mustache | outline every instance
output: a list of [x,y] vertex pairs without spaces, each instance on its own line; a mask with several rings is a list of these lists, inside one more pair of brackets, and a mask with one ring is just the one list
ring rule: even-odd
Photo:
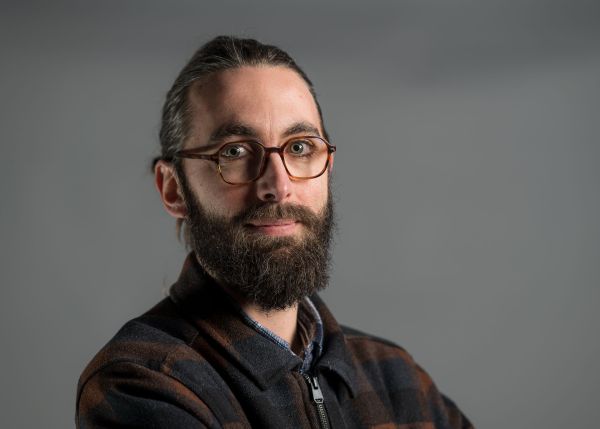
[[267,203],[261,202],[252,205],[236,215],[232,219],[233,223],[241,225],[247,224],[253,221],[260,220],[292,219],[304,224],[309,227],[313,227],[319,224],[320,217],[311,210],[304,206],[290,203]]

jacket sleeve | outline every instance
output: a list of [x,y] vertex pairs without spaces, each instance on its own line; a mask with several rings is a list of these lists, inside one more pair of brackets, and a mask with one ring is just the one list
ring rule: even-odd
[[81,429],[94,428],[167,428],[172,429],[195,428],[217,428],[221,427],[213,413],[199,397],[177,380],[161,372],[130,362],[120,362],[111,364],[99,370],[79,386],[76,416],[76,426]]

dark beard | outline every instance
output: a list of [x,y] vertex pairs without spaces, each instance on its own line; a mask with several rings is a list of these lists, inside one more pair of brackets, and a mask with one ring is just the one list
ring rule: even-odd
[[[329,189],[327,204],[319,215],[307,208],[296,204],[257,203],[230,219],[210,213],[198,202],[185,180],[181,180],[188,213],[185,226],[189,234],[189,244],[205,270],[241,298],[257,305],[264,311],[285,309],[297,303],[305,297],[325,288],[329,280],[330,248],[334,226],[333,200]],[[291,218],[297,220],[304,228],[298,237],[274,237],[252,232],[247,225],[251,220]]]

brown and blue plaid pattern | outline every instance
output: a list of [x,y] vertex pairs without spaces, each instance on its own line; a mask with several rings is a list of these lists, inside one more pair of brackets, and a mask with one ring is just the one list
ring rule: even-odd
[[[203,271],[191,255],[186,261],[180,278],[171,289],[170,296],[142,316],[127,323],[96,356],[83,372],[78,385],[76,423],[78,428],[320,428],[304,376],[300,371],[302,359],[260,334],[242,319],[226,295]],[[323,349],[310,371],[318,376],[332,428],[392,428],[415,429],[473,427],[456,406],[438,391],[430,378],[403,349],[391,343],[339,325],[317,295],[311,298],[323,322]]]

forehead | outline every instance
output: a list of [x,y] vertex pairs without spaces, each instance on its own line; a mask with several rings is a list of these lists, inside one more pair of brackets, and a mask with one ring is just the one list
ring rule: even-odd
[[311,124],[322,133],[318,109],[306,82],[294,71],[286,67],[259,66],[255,67],[243,67],[219,72],[193,85],[189,93],[190,107],[190,139],[196,144],[202,144],[214,130],[230,123],[243,123],[257,131],[261,138],[274,138],[284,133],[292,124],[301,123]]

